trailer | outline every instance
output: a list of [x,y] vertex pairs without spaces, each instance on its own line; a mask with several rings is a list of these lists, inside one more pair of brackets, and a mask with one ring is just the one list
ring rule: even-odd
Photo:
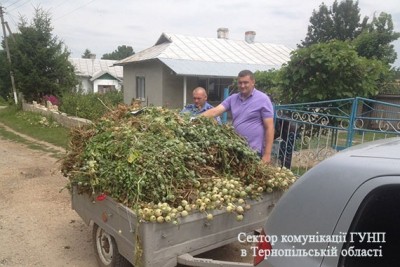
[[88,226],[93,226],[93,243],[99,266],[125,266],[146,267],[172,267],[178,264],[193,266],[217,266],[221,267],[236,266],[254,266],[249,263],[222,261],[197,257],[195,256],[236,241],[240,233],[253,233],[265,224],[267,217],[283,192],[264,193],[260,199],[246,201],[252,207],[244,213],[243,221],[235,220],[236,215],[223,210],[216,210],[210,211],[213,215],[213,220],[207,220],[205,214],[200,212],[193,213],[186,217],[180,219],[177,225],[169,223],[140,222],[137,216],[133,210],[107,196],[102,199],[80,192],[75,185],[71,190],[72,198],[72,207]]

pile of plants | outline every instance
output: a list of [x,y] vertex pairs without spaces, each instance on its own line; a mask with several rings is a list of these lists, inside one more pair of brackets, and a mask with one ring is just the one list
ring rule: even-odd
[[199,117],[193,118],[188,115],[160,107],[148,107],[140,109],[121,105],[94,123],[83,128],[72,128],[70,143],[67,155],[62,163],[62,171],[70,180],[69,186],[77,186],[80,191],[96,196],[107,195],[135,210],[143,221],[178,223],[178,218],[184,217],[193,212],[204,212],[208,219],[212,219],[212,210],[223,209],[229,212],[236,212],[236,220],[242,220],[246,210],[251,208],[247,200],[260,198],[264,193],[287,189],[297,179],[289,170],[262,163],[256,153],[248,147],[247,142],[235,132],[231,125],[218,125],[214,119]]

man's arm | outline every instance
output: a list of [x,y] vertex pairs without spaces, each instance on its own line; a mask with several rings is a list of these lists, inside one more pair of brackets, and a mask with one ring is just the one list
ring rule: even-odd
[[201,116],[210,117],[215,117],[219,116],[226,111],[225,107],[221,104],[219,104],[219,105],[213,108],[209,109],[204,112],[200,114]]
[[262,161],[265,163],[267,163],[271,162],[271,157],[272,149],[274,138],[274,123],[273,118],[267,118],[263,119],[263,124],[265,131],[265,135],[264,139],[265,145],[264,153],[262,157]]

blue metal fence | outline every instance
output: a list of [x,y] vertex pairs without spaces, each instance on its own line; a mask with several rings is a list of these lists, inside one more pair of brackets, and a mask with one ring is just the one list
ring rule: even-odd
[[300,174],[306,171],[320,161],[334,154],[338,151],[353,145],[384,138],[400,136],[400,105],[364,98],[357,97],[337,100],[283,105],[275,105],[275,124],[276,132],[273,152],[275,160],[281,165],[291,169],[295,174]]

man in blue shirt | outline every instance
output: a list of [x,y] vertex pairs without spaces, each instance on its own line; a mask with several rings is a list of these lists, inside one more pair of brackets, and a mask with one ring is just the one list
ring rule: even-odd
[[[184,113],[189,112],[191,115],[196,116],[204,112],[209,109],[213,108],[213,106],[207,102],[207,94],[205,89],[201,87],[198,87],[193,90],[193,99],[194,103],[186,106],[181,110],[181,113]],[[215,117],[215,118],[220,125],[221,121],[221,120],[219,116]]]

